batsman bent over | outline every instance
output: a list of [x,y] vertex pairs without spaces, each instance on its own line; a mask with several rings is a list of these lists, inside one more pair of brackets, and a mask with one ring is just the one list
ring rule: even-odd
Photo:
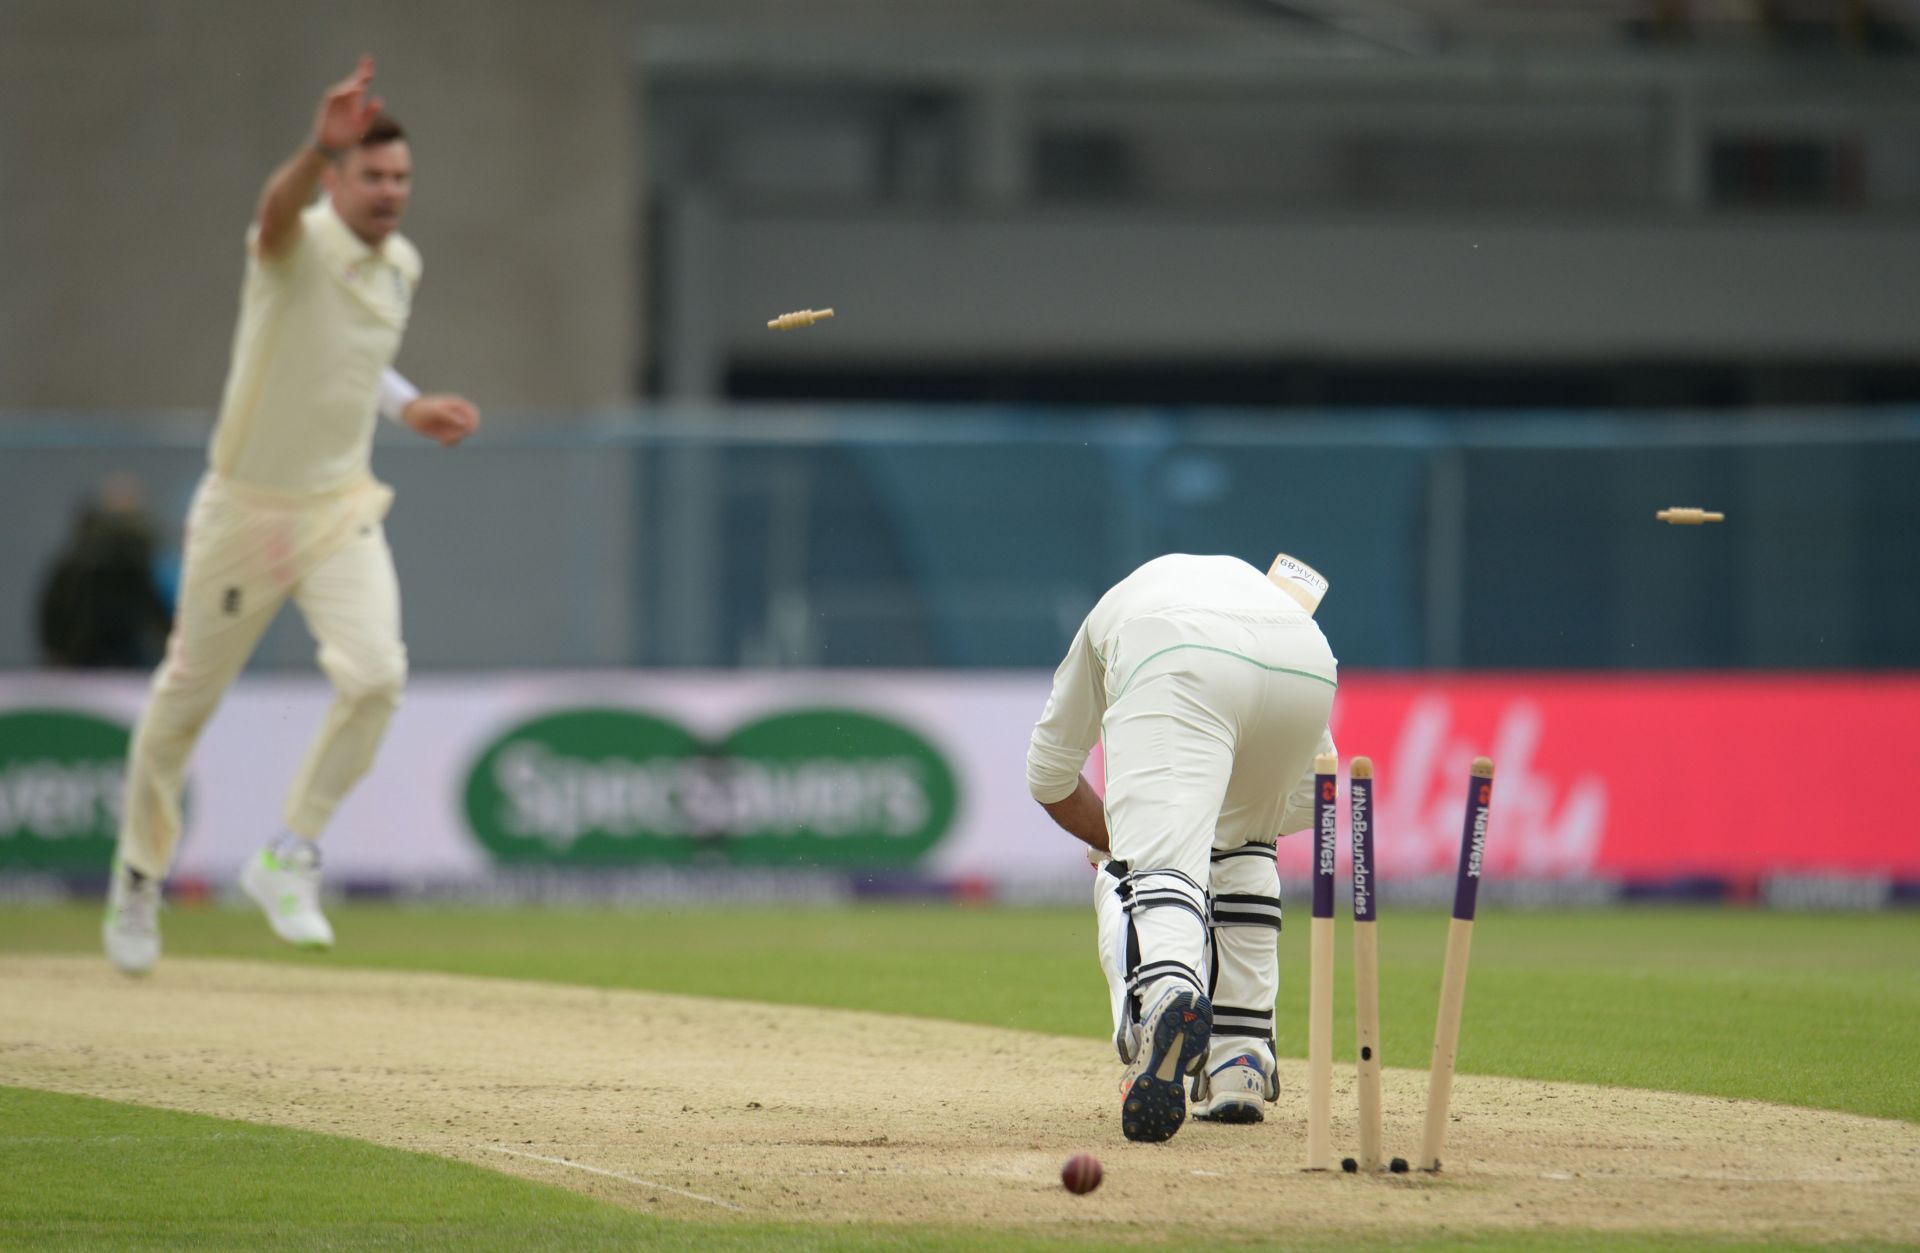
[[[1128,1067],[1121,1126],[1129,1140],[1164,1141],[1185,1123],[1190,1076],[1197,1117],[1254,1123],[1277,1094],[1273,1038],[1281,912],[1274,846],[1278,835],[1310,824],[1314,756],[1334,750],[1327,727],[1337,680],[1336,660],[1312,616],[1327,585],[1316,572],[1283,554],[1268,575],[1234,557],[1175,554],[1149,561],[1107,592],[1088,615],[1056,673],[1050,698],[1031,738],[1027,764],[1030,791],[1060,826],[1096,851],[1095,902],[1101,964],[1110,988],[1117,1053]],[[1104,742],[1105,804],[1080,772],[1096,741]]]

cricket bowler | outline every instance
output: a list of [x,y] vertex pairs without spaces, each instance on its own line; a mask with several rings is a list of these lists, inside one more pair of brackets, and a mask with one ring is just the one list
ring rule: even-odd
[[241,882],[282,939],[301,946],[328,948],[334,935],[319,903],[320,859],[316,842],[340,802],[369,767],[401,695],[407,669],[395,568],[382,526],[393,493],[371,475],[370,450],[378,413],[450,448],[478,429],[478,410],[459,395],[422,395],[393,369],[422,269],[419,254],[398,229],[411,193],[411,152],[405,132],[371,92],[374,64],[364,57],[351,75],[323,93],[310,138],[265,183],[249,233],[239,316],[209,462],[188,513],[177,617],[131,745],[124,806],[103,934],[107,956],[124,973],[145,974],[159,957],[158,905],[180,834],[182,780],[197,737],[282,604],[292,599],[319,644],[318,661],[334,689],[334,700],[293,782],[278,832],[241,871]]

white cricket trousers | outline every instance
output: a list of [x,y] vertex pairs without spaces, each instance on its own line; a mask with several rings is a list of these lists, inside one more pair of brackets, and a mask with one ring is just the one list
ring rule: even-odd
[[181,828],[181,794],[187,763],[198,736],[281,605],[292,598],[319,645],[318,660],[336,696],[292,784],[282,818],[288,831],[316,839],[341,801],[370,765],[405,684],[407,660],[401,637],[398,583],[382,525],[392,492],[373,481],[319,500],[296,499],[251,489],[209,473],[197,491],[188,517],[181,587],[173,632],[133,737],[119,846],[121,860],[144,875],[163,879],[171,865]]
[[[1335,690],[1336,665],[1325,639],[1310,619],[1257,620],[1193,611],[1130,622],[1120,629],[1117,655],[1138,659],[1103,718],[1110,855],[1127,866],[1127,910],[1132,932],[1129,988],[1142,1011],[1177,984],[1209,989],[1209,933],[1220,907],[1211,894],[1225,886],[1242,913],[1271,914],[1271,927],[1278,927],[1278,886],[1267,847],[1278,837],[1289,794],[1311,765],[1327,726]],[[1270,976],[1263,969],[1255,980],[1267,997],[1263,1011],[1254,995],[1235,995],[1271,1022]],[[1252,842],[1265,868],[1235,854]],[[1264,931],[1269,956],[1274,936]]]

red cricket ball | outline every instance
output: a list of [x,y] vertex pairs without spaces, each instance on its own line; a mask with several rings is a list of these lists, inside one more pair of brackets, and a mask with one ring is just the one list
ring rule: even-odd
[[1061,1171],[1062,1184],[1069,1191],[1076,1194],[1086,1194],[1098,1187],[1103,1177],[1103,1171],[1099,1160],[1089,1153],[1079,1153],[1069,1158],[1063,1165]]

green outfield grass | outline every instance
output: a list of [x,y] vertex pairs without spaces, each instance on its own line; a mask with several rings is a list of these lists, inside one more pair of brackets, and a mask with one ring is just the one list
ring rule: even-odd
[[550,1244],[559,1236],[588,1247],[611,1247],[646,1235],[654,1221],[559,1189],[506,1178],[479,1168],[340,1138],[14,1088],[0,1088],[0,1244],[59,1248],[204,1246],[261,1247],[317,1243],[317,1232],[342,1248],[397,1243],[472,1247],[475,1243]]
[[[1920,1121],[1920,914],[1823,915],[1649,907],[1599,912],[1488,912],[1476,928],[1460,1070],[1770,1100]],[[341,947],[317,958],[279,946],[252,912],[209,908],[172,909],[163,920],[168,953],[451,972],[871,1010],[1091,1037],[1108,1034],[1106,1001],[1094,960],[1090,910],[885,905],[834,909],[661,909],[642,912],[342,907],[333,912]],[[1446,920],[1441,912],[1387,914],[1381,925],[1383,1056],[1389,1065],[1424,1066],[1430,1046]],[[99,912],[83,906],[0,910],[0,950],[97,951]],[[1279,1042],[1283,1052],[1304,1056],[1305,928],[1285,932]],[[1350,1016],[1350,965],[1342,960],[1336,1004]],[[1335,1030],[1339,1048],[1351,1046],[1350,1017]]]

